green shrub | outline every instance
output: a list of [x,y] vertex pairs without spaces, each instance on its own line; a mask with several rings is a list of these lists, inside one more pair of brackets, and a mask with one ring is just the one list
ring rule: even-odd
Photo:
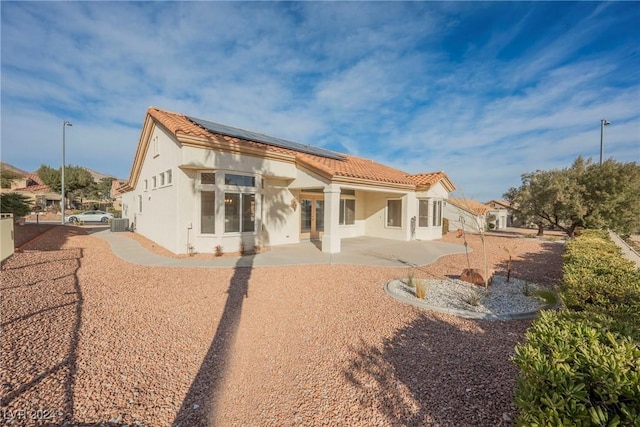
[[608,237],[606,232],[600,231],[588,230],[579,238],[567,243],[564,254],[562,298],[568,308],[579,311],[583,310],[596,311],[625,316],[630,313],[640,314],[640,272],[632,262],[622,257],[619,249]]
[[527,342],[516,347],[514,361],[520,369],[516,392],[516,403],[522,410],[516,424],[521,426],[544,425],[562,426],[577,426],[640,425],[640,345],[635,332],[605,315],[582,312],[578,313],[569,311],[557,312],[545,311],[526,334]]
[[607,232],[587,230],[580,237],[567,243],[563,257],[563,284],[561,295],[568,310],[557,312],[543,312],[526,334],[527,342],[516,347],[514,361],[520,369],[516,391],[516,404],[522,409],[516,425],[587,426],[640,426],[640,271],[630,262],[622,258],[619,249],[608,237]]

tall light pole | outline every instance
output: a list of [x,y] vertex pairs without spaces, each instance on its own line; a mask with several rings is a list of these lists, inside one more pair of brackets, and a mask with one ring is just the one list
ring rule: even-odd
[[61,224],[64,225],[65,221],[65,134],[66,126],[72,126],[71,122],[65,120],[63,121],[62,138],[62,158],[61,181]]
[[602,165],[603,160],[603,156],[604,136],[604,127],[611,124],[608,120],[604,119],[601,119],[601,132],[600,151],[600,160],[599,164]]

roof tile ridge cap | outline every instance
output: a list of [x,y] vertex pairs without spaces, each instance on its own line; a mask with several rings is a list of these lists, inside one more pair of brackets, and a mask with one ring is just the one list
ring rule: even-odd
[[149,107],[149,111],[153,109],[155,114],[154,117],[160,121],[164,125],[168,127],[167,124],[170,124],[173,128],[173,132],[176,136],[179,132],[186,135],[197,135],[193,132],[185,131],[181,125],[180,120],[186,120],[205,131],[206,133],[210,133],[208,130],[197,124],[192,122],[185,114],[161,109],[154,107]]
[[428,172],[421,172],[412,174],[408,174],[408,176],[419,176],[434,175],[438,175],[440,174],[445,175],[447,174],[443,171],[432,171]]

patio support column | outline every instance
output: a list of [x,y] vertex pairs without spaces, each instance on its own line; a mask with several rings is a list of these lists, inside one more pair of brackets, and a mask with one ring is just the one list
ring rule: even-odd
[[322,239],[322,252],[329,253],[339,253],[341,250],[341,240],[339,232],[339,219],[340,197],[340,186],[333,184],[329,184],[324,190],[324,231]]
[[411,219],[415,217],[415,225],[417,231],[418,200],[415,193],[408,193],[404,198],[406,202],[404,204],[406,207],[404,222],[407,226],[405,228],[405,240],[409,241],[414,239],[415,237],[412,233],[412,223]]

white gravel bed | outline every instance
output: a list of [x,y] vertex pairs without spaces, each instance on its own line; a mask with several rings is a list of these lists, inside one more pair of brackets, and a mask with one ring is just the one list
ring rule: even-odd
[[[522,341],[530,320],[494,321],[472,320],[424,310],[397,302],[379,290],[384,283],[407,274],[406,268],[376,268],[347,265],[325,265],[226,269],[146,267],[130,264],[112,255],[107,242],[70,227],[58,227],[4,263],[0,272],[0,312],[2,327],[0,338],[0,400],[4,426],[60,425],[65,426],[134,425],[155,427],[244,426],[509,426],[517,414],[512,402],[517,368],[510,360],[515,345]],[[502,246],[508,245],[514,257],[514,275],[538,283],[552,284],[560,275],[560,248],[534,239],[489,239],[491,269],[499,271],[505,259]],[[459,274],[467,256],[454,254],[416,271],[417,276],[440,277]],[[477,266],[482,258],[479,242],[470,237],[470,263]]]
[[[510,278],[509,283],[504,276],[494,276],[487,292],[485,288],[457,279],[413,279],[411,285],[409,279],[397,279],[388,283],[387,288],[390,295],[402,301],[410,301],[426,308],[438,308],[460,313],[464,315],[464,312],[483,313],[495,315],[515,315],[535,312],[545,306],[545,302],[534,295],[541,286],[516,278]],[[426,296],[422,299],[416,298],[416,287],[420,282],[426,284]]]

